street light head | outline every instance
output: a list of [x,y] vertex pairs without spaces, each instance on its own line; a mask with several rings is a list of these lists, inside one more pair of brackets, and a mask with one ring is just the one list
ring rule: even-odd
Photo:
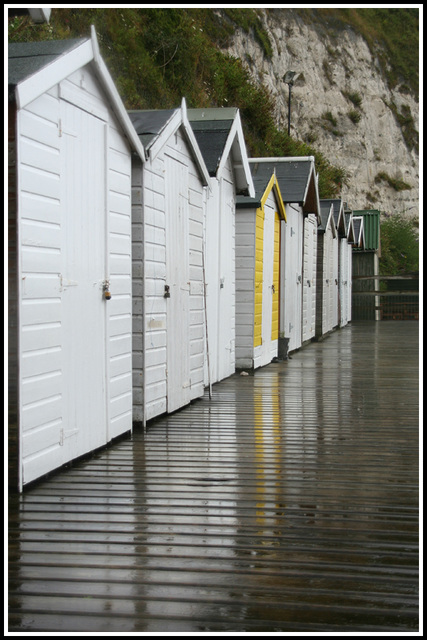
[[283,81],[288,84],[292,85],[294,80],[294,78],[297,74],[297,72],[291,71],[287,71],[283,77]]

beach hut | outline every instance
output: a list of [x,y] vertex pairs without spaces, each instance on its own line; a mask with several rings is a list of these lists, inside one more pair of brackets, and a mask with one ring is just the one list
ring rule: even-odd
[[354,240],[353,249],[364,249],[365,245],[365,238],[364,231],[363,216],[355,216],[353,212],[352,218],[353,226]]
[[339,262],[340,266],[339,277],[339,299],[340,303],[339,322],[340,327],[346,326],[351,320],[352,277],[352,248],[355,242],[354,235],[354,231],[352,215],[351,211],[347,211],[344,203],[344,232],[339,241]]
[[255,192],[249,166],[239,110],[235,108],[212,108],[210,109],[188,109],[188,117],[211,178],[212,191],[208,193],[205,217],[204,246],[207,319],[207,353],[205,382],[210,385],[235,373],[235,223],[236,195],[254,196]]
[[285,358],[287,353],[295,350],[315,337],[316,298],[317,227],[320,222],[320,207],[314,157],[250,158],[253,173],[261,170],[267,173],[275,173],[286,209],[287,224],[281,226],[282,259],[280,277],[282,292],[280,303],[280,355]]
[[317,277],[317,289],[316,296],[317,300],[316,309],[316,339],[321,339],[328,333],[338,326],[338,255],[339,251],[338,242],[338,232],[335,224],[333,203],[329,200],[320,199],[321,223],[318,229]]
[[99,52],[94,28],[88,39],[9,44],[9,396],[12,485],[17,479],[17,489],[68,462],[101,446],[132,428],[131,303],[131,156],[134,152],[144,159],[144,151]]
[[348,323],[348,299],[347,290],[349,278],[349,269],[347,233],[347,228],[345,215],[344,202],[339,198],[333,199],[325,199],[324,203],[326,207],[329,203],[332,205],[334,220],[338,236],[337,242],[338,246],[338,303],[337,309],[338,317],[337,325],[341,327]]
[[353,265],[352,269],[353,283],[352,302],[353,318],[359,320],[380,320],[380,297],[373,293],[379,290],[379,259],[381,254],[380,235],[380,210],[353,210],[354,220],[363,219],[363,249],[355,246],[353,252]]
[[282,293],[280,277],[280,267],[283,256],[281,238],[281,224],[287,220],[279,184],[274,172],[270,172],[268,166],[250,162],[255,190],[255,198],[238,196],[236,204],[236,368],[256,368],[266,365],[278,356],[279,344],[279,318],[280,300]]
[[143,423],[163,413],[176,411],[204,393],[204,370],[206,357],[203,234],[207,195],[211,182],[208,171],[188,120],[185,99],[180,107],[167,110],[145,111],[130,111],[129,115],[146,153],[146,162],[135,160],[132,179],[133,203],[132,219],[133,229],[133,320],[134,422]]

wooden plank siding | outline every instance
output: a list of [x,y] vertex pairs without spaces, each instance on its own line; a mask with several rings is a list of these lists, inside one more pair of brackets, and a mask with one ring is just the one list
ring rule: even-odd
[[291,359],[262,367],[249,376],[234,375],[213,386],[212,400],[207,395],[180,411],[160,417],[112,446],[39,482],[9,499],[9,632],[210,633],[226,632],[417,633],[419,621],[418,565],[419,404],[418,323],[385,323],[365,322],[349,325],[295,353]]
[[[158,150],[143,165],[139,163],[133,167],[133,247],[132,251],[133,271],[133,422],[142,423],[168,411],[174,411],[204,393],[205,331],[203,265],[203,229],[205,209],[205,188],[183,128],[181,116],[175,118],[157,140]],[[165,297],[165,287],[169,287],[170,297]]]

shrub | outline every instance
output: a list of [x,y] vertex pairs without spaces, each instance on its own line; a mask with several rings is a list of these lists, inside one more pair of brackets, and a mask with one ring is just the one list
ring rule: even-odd
[[355,110],[351,110],[348,114],[348,116],[353,123],[356,124],[360,121],[361,117],[361,113],[359,111]]
[[419,239],[416,221],[402,217],[402,215],[396,214],[382,221],[380,226],[381,244],[380,273],[384,275],[396,275],[419,271]]

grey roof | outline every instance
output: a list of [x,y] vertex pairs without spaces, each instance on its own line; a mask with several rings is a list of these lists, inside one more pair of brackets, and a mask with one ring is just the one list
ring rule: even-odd
[[240,121],[239,111],[238,107],[220,107],[216,108],[187,109],[188,119],[209,174],[212,177],[217,177],[226,149],[233,165],[236,194],[247,195],[253,192],[252,178],[248,162],[247,153]]
[[168,109],[166,110],[142,110],[128,111],[128,114],[139,137],[145,149],[149,149],[177,110],[178,109]]
[[204,159],[210,175],[215,176],[223,154],[226,143],[238,109],[233,107],[233,108],[188,109],[187,113],[189,121]]
[[233,122],[229,120],[224,120],[220,121],[190,121],[191,126],[210,175],[215,176],[218,169]]
[[346,227],[345,218],[343,214],[340,221],[340,212],[344,213],[343,204],[342,200],[338,198],[339,199],[334,199],[324,199],[324,201],[330,205],[332,204],[333,208],[333,214],[336,227],[339,228],[341,235],[346,235]]
[[320,217],[321,221],[319,225],[318,230],[324,232],[326,229],[331,209],[331,201],[326,199],[320,199]]
[[313,177],[312,168],[313,164],[311,159],[299,159],[295,161],[285,159],[278,161],[273,158],[271,162],[267,161],[258,162],[254,159],[249,159],[256,195],[254,199],[239,197],[235,206],[242,207],[259,204],[263,193],[273,173],[275,173],[278,181],[282,197],[284,203],[297,203],[305,206],[305,210],[313,213],[317,213],[317,205],[315,195],[308,192],[309,180]]
[[273,174],[273,170],[265,165],[259,165],[255,166],[251,164],[250,165],[255,192],[255,197],[253,198],[245,196],[237,196],[236,201],[236,208],[256,207],[259,206],[263,195]]
[[345,235],[348,236],[351,230],[352,211],[344,211],[345,229]]
[[363,243],[363,235],[361,235],[362,229],[362,223],[363,221],[361,217],[355,216],[357,217],[353,217],[353,225],[354,229],[355,243],[357,247],[362,247]]
[[37,72],[57,58],[86,41],[88,38],[80,38],[58,41],[31,42],[15,43],[9,43],[8,48],[8,82],[9,88],[13,88],[20,82]]

